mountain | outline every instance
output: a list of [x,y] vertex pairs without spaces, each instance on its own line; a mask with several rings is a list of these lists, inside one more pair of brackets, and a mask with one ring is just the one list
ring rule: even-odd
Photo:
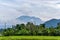
[[60,19],[52,19],[48,21],[47,21],[44,23],[46,27],[52,27],[50,26],[56,27],[57,25],[60,21]]
[[32,22],[37,25],[41,24],[43,21],[39,18],[35,17],[25,16],[21,16],[16,19],[18,20],[25,23],[30,22]]
[[[3,28],[5,28],[6,25],[6,28],[9,28],[13,25],[24,23],[25,24],[28,22],[32,22],[37,25],[41,24],[43,22],[40,18],[27,16],[21,16],[17,18],[6,22],[1,21],[0,24],[0,29]],[[6,23],[6,24],[5,25],[5,23]]]

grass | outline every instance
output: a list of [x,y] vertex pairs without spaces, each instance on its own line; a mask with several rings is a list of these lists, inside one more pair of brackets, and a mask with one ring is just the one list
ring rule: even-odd
[[60,40],[60,37],[58,36],[7,36],[3,37],[0,37],[0,40]]

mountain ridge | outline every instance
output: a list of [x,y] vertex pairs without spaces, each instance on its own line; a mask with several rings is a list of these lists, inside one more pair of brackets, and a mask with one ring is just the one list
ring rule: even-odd
[[59,22],[60,24],[60,19],[53,19],[49,20],[44,23],[46,27],[52,27],[50,26],[56,27]]
[[39,18],[35,17],[25,16],[21,16],[17,18],[19,20],[27,23],[28,22],[33,22],[33,23],[38,25],[42,23],[43,21]]

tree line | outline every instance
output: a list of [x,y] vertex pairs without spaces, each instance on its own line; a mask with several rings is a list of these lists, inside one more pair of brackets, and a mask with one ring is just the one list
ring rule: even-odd
[[48,28],[49,27],[45,27],[45,24],[36,25],[30,22],[26,23],[28,24],[17,24],[12,26],[12,28],[8,28],[4,29],[3,30],[1,33],[1,35],[6,36],[60,36],[60,23],[57,24],[57,27],[54,27],[52,26]]

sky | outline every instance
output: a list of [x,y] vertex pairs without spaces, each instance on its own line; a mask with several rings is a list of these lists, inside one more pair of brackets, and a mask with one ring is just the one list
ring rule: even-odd
[[53,18],[60,19],[60,0],[0,0],[0,21],[5,21],[3,22],[15,19],[18,17],[23,16],[21,15],[32,16],[37,17],[43,20],[44,21],[45,21],[49,20]]

